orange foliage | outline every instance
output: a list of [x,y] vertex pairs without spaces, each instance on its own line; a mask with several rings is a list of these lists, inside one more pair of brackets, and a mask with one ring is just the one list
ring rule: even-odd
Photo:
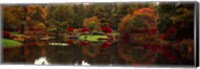
[[121,23],[120,21],[118,30],[119,32],[123,32],[128,31],[129,27],[127,27],[127,23],[133,18],[133,15],[129,14],[127,15],[126,16],[122,18]]
[[83,27],[88,28],[89,28],[89,26],[91,22],[95,22],[96,24],[95,28],[94,29],[98,31],[101,31],[100,23],[98,18],[95,16],[92,17],[84,19]]
[[[128,63],[135,64],[150,64],[155,62],[156,61],[156,57],[152,55],[156,54],[150,51],[152,50],[150,50],[145,48],[146,45],[158,45],[158,46],[166,44],[167,43],[158,38],[161,36],[155,33],[157,33],[157,29],[156,26],[155,21],[157,17],[153,9],[149,8],[144,8],[140,9],[132,12],[134,13],[130,14],[129,14],[122,18],[120,24],[119,22],[119,26],[118,30],[121,35],[120,34],[121,40],[120,38],[118,46],[119,50],[119,53],[124,60]],[[133,55],[132,51],[133,52],[141,52],[141,51],[145,53],[140,53],[142,56],[137,57],[137,55]],[[122,41],[126,41],[128,43],[126,43]],[[126,37],[125,36],[127,37],[127,39],[122,37]],[[141,59],[136,59],[136,58],[140,58]],[[148,59],[146,58],[147,56],[148,58]],[[130,50],[127,50],[128,49]]]
[[121,32],[130,32],[131,29],[134,29],[131,23],[132,23],[133,19],[136,19],[138,16],[139,18],[140,19],[145,22],[145,23],[148,29],[149,28],[156,28],[156,26],[155,22],[158,17],[157,13],[156,15],[153,9],[149,8],[143,8],[141,9],[135,11],[134,10],[132,14],[129,14],[122,18],[120,24],[119,22],[119,26],[118,31]]
[[143,8],[138,10],[137,10],[133,12],[133,14],[137,15],[140,14],[138,15],[145,14],[151,15],[155,13],[153,9],[149,8]]

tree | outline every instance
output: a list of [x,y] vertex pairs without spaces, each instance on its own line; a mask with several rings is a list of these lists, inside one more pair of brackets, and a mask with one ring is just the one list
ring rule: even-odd
[[29,26],[31,24],[36,25],[38,24],[34,22],[44,22],[45,18],[46,20],[47,13],[46,15],[46,10],[41,7],[41,5],[19,5],[15,6],[17,5],[14,5],[10,6],[4,6],[3,10],[4,9],[3,17],[4,15],[4,23],[6,27],[13,26],[20,26],[20,22],[21,23],[23,22],[24,24]]
[[73,8],[75,13],[74,20],[72,21],[74,21],[72,25],[73,27],[78,28],[82,27],[83,20],[85,17],[84,13],[83,15],[84,11],[83,13],[84,9],[83,11],[83,5],[81,4],[74,4],[74,7]]
[[91,31],[94,30],[101,31],[100,23],[98,18],[95,16],[92,17],[84,19],[83,27],[88,28],[92,29],[91,30]]
[[65,32],[67,28],[73,25],[75,20],[74,21],[75,16],[75,12],[73,8],[74,7],[73,4],[60,5],[59,3],[59,5],[57,4],[53,5],[47,5],[45,6],[47,10],[48,14],[47,19],[49,25],[51,24],[55,25],[56,30],[55,33],[57,39],[60,40],[59,37],[59,33],[64,32]]
[[[161,49],[162,45],[165,45],[165,42],[158,37],[160,37],[158,33],[157,35],[156,20],[156,15],[154,10],[150,8],[142,8],[137,10],[136,10],[122,18],[121,23],[120,21],[118,30],[120,34],[120,39],[118,45],[120,55],[127,63],[134,64],[151,64],[156,63],[157,59],[157,55],[156,57],[155,54],[159,54],[157,50]],[[165,51],[168,52],[168,50]],[[147,56],[148,58],[148,59],[146,58]],[[168,55],[167,57],[169,57]],[[127,50],[128,49],[130,50]]]
[[19,23],[22,22],[21,19],[22,21],[25,15],[24,14],[24,8],[23,10],[22,6],[3,6],[3,12],[4,10],[3,14],[4,28],[4,30],[8,30],[11,31],[11,29],[15,29],[18,25],[19,27]]
[[194,13],[193,15],[194,9],[194,5],[191,3],[183,4],[185,3],[160,3],[158,7],[158,12],[161,17],[158,20],[158,24],[159,32],[161,33],[165,33],[169,28],[170,27],[172,26],[176,28],[177,30],[177,35],[175,39],[191,38],[193,38],[193,31],[194,25],[193,27]]
[[55,25],[59,25],[60,28],[64,28],[65,29],[70,26],[73,25],[74,18],[75,14],[73,7],[73,4],[59,5],[55,4],[57,5],[49,5],[45,6],[48,8],[47,12],[48,10],[48,14],[47,18],[49,23],[58,23]]
[[[193,55],[191,55],[194,48],[193,46],[194,36],[194,3],[185,3],[179,2],[181,3],[160,3],[158,6],[158,10],[157,10],[160,16],[162,16],[163,17],[159,17],[158,21],[158,25],[157,26],[159,30],[159,31],[162,35],[162,39],[167,41],[171,42],[170,48],[171,47],[174,51],[175,49],[176,54],[180,61],[184,61],[179,63],[184,64],[193,64],[194,62]],[[183,49],[185,50],[183,53]],[[185,42],[186,41],[188,42]]]

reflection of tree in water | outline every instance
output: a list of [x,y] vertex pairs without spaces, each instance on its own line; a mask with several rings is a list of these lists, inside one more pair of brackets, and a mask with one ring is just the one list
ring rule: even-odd
[[[118,65],[122,64],[126,64],[125,63],[119,56],[117,50],[117,43],[113,43],[109,48],[104,48],[100,45],[102,44],[90,44],[90,46],[84,46],[83,48],[83,52],[84,60],[87,60],[85,61],[93,65],[108,65],[110,64],[115,65],[120,64]],[[93,51],[91,50],[89,49],[93,49]]]
[[73,64],[74,58],[73,59],[73,54],[71,53],[67,53],[63,51],[59,51],[49,56],[48,60],[52,65],[52,63],[55,64]]
[[[21,49],[24,54],[16,55],[21,52],[18,50],[13,50],[14,53],[8,52],[5,54],[7,58],[3,60],[9,61],[13,59],[12,61],[16,61],[24,59],[25,62],[33,62],[34,59],[43,56],[43,57],[47,56],[49,61],[54,64],[73,64],[77,62],[77,60],[79,64],[83,60],[85,60],[91,64],[150,64],[163,64],[167,63],[172,64],[172,63],[189,64],[193,64],[193,38],[193,23],[194,9],[192,4],[184,5],[180,3],[176,4],[167,4],[161,3],[157,8],[152,5],[138,4],[111,4],[109,3],[105,4],[94,4],[88,5],[88,8],[83,8],[82,4],[55,5],[48,5],[44,8],[41,6],[35,6],[15,7],[4,7],[4,20],[5,32],[10,36],[9,32],[16,32],[19,25],[21,34],[26,35],[31,35],[25,30],[32,31],[34,38],[43,38],[45,34],[49,34],[56,38],[48,41],[49,42],[67,43],[71,45],[65,47],[57,46],[48,46],[47,48],[43,47],[35,46],[33,48],[34,43],[30,41],[30,45],[26,42],[25,46]],[[74,35],[80,34],[83,35],[82,33],[86,34],[95,35],[101,34],[103,36],[112,33],[112,31],[116,31],[120,33],[119,37],[120,39],[118,43],[112,44],[112,40],[101,44],[95,43],[84,42],[80,42],[81,46],[73,39],[78,37]],[[39,29],[47,29],[50,28],[50,32],[46,33],[46,30],[42,31],[44,34],[41,35]],[[48,28],[42,28],[36,25],[43,24]],[[159,13],[159,19],[157,23],[157,17],[155,13]],[[66,41],[68,38],[68,36],[74,37]],[[66,35],[64,39],[62,34]],[[105,41],[103,39],[97,42]],[[66,31],[66,27],[67,28],[71,29]],[[166,42],[172,42],[168,44]],[[80,28],[82,30],[79,32]],[[40,40],[37,41],[40,42]]]

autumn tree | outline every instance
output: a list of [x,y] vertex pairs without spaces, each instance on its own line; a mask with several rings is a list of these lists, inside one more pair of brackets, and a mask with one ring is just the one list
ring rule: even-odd
[[49,23],[56,23],[54,24],[59,25],[60,28],[64,28],[67,29],[65,28],[73,24],[75,13],[73,8],[73,4],[65,4],[67,5],[61,4],[62,5],[55,4],[57,5],[49,5],[45,6],[48,8],[47,12],[48,10],[48,14],[47,18]]
[[47,9],[48,14],[47,19],[48,25],[54,25],[56,29],[55,34],[57,38],[59,38],[58,34],[62,32],[65,32],[66,31],[68,27],[73,25],[75,13],[73,8],[73,4],[71,3],[69,4],[62,4],[48,5],[45,6]]
[[[157,54],[157,55],[160,53],[157,53],[161,46],[162,48],[166,43],[166,42],[160,39],[160,35],[159,35],[157,30],[156,23],[157,15],[153,9],[149,8],[143,8],[136,10],[129,14],[124,17],[123,18],[119,24],[119,26],[118,30],[120,34],[120,38],[118,46],[119,50],[118,51],[121,56],[126,62],[134,65],[135,64],[152,64],[157,62],[158,58],[158,57],[154,55]],[[167,57],[169,57],[168,55]],[[127,50],[128,49],[130,50]]]
[[100,23],[98,18],[95,16],[92,17],[84,19],[83,27],[88,28],[92,29],[90,30],[93,31],[91,30],[101,31]]
[[[162,35],[162,39],[170,42],[172,44],[169,47],[173,48],[176,52],[176,54],[180,60],[181,61],[183,61],[179,63],[184,64],[193,64],[194,62],[193,55],[191,55],[195,52],[190,52],[194,50],[193,42],[194,40],[194,5],[196,4],[192,3],[185,3],[179,2],[181,3],[160,3],[158,6],[158,10],[157,10],[160,16],[162,16],[163,17],[159,17],[158,21],[158,25],[157,26],[159,29],[159,31]],[[184,52],[183,50],[184,48]]]
[[162,3],[160,4],[159,4],[158,8],[158,12],[160,16],[161,16],[163,17],[159,17],[158,24],[158,26],[160,33],[165,33],[165,31],[166,31],[171,27],[173,27],[177,29],[177,35],[179,35],[174,37],[177,37],[173,39],[193,38],[194,36],[193,37],[194,24],[193,26],[194,22],[194,4],[192,3]]
[[78,28],[82,27],[83,21],[83,20],[85,17],[84,13],[83,4],[74,4],[74,7],[73,8],[75,13],[74,20],[72,21],[74,21],[72,25],[73,27]]
[[[22,22],[27,26],[31,26],[29,27],[32,28],[31,25],[36,25],[41,22],[45,22],[44,21],[46,18],[47,14],[45,9],[42,9],[44,8],[40,5],[35,5],[31,4],[31,5],[7,5],[3,6],[4,8],[3,7],[4,13],[3,12],[4,19],[5,20],[3,20],[6,27],[13,26],[17,26],[19,27]],[[8,24],[10,25],[7,25]]]
[[25,11],[23,7],[21,6],[6,5],[5,5],[1,8],[3,8],[3,18],[4,30],[7,30],[12,31],[9,29],[13,29],[13,30],[17,28],[18,25],[19,27],[19,23],[23,21],[24,21]]

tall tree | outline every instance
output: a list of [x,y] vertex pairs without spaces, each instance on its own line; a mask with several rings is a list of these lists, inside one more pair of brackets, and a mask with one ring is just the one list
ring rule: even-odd
[[160,3],[158,7],[158,12],[160,16],[161,16],[163,17],[159,17],[158,24],[158,26],[160,33],[166,33],[163,31],[166,31],[171,27],[173,26],[174,27],[177,29],[177,35],[179,35],[174,37],[176,37],[175,39],[189,38],[193,38],[194,22],[194,4],[190,3]]

